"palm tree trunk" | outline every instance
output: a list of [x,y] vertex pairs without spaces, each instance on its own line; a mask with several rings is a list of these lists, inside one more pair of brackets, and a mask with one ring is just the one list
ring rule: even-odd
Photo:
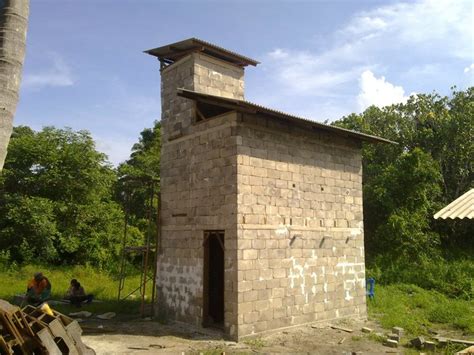
[[21,79],[21,74],[25,53],[26,34],[27,30],[29,10],[29,0],[0,0],[0,171],[2,170],[6,155],[8,143],[12,132],[13,124],[13,120],[19,96],[19,91]]

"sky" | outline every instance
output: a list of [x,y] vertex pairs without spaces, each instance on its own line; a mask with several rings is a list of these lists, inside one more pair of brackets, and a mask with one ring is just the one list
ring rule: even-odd
[[89,130],[96,141],[97,149],[107,154],[111,162],[116,165],[129,157],[130,150],[144,128],[153,126],[153,122],[160,119],[160,93],[159,62],[142,51],[193,37],[202,39],[260,61],[257,67],[247,67],[245,73],[245,98],[253,102],[318,121],[335,120],[353,112],[359,113],[371,105],[382,106],[406,101],[411,94],[436,92],[448,96],[452,85],[462,90],[474,84],[474,2],[469,0],[354,1],[242,0],[238,1],[158,0],[32,0],[25,62],[15,125],[27,125],[37,130],[45,126],[70,127],[75,130]]

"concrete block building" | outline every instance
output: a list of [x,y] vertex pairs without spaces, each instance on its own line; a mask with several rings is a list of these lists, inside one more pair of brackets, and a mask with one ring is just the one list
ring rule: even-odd
[[237,339],[286,327],[341,318],[366,316],[361,147],[362,142],[380,143],[388,140],[315,122],[257,105],[244,100],[244,71],[247,66],[256,66],[259,62],[207,42],[193,38],[146,51],[160,60],[162,115],[161,189],[161,238],[157,269],[158,311],[169,318],[202,326],[221,327],[230,338]]

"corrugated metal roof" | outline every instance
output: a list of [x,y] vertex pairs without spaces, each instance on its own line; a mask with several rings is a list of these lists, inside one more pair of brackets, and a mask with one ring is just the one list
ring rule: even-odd
[[466,218],[469,219],[474,219],[474,188],[468,191],[449,204],[434,215],[435,219],[441,218],[442,219],[448,219],[446,218],[455,219],[457,218],[462,219]]
[[195,100],[229,108],[240,112],[257,113],[286,120],[306,128],[317,129],[333,133],[342,136],[357,138],[357,139],[374,143],[382,142],[384,143],[399,144],[387,139],[346,129],[321,123],[305,118],[292,115],[247,101],[206,94],[184,89],[178,89],[178,96],[180,96]]
[[186,55],[192,52],[202,52],[211,56],[213,56],[239,66],[244,66],[251,65],[255,66],[260,63],[255,60],[226,49],[211,43],[195,38],[191,38],[171,44],[145,51],[145,53],[158,57],[160,60],[164,60],[172,63]]

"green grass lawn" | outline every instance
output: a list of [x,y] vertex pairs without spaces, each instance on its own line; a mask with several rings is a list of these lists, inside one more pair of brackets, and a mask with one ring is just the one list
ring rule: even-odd
[[[52,285],[52,298],[56,300],[62,299],[68,288],[71,279],[76,278],[85,289],[86,293],[92,293],[97,300],[104,302],[93,303],[89,305],[84,305],[81,309],[96,313],[101,313],[110,311],[127,314],[138,313],[140,302],[138,293],[136,293],[136,298],[123,301],[117,301],[118,287],[118,278],[103,271],[99,271],[93,268],[85,266],[61,267],[47,267],[29,265],[9,270],[0,271],[0,298],[11,301],[16,294],[21,294],[25,292],[27,283],[36,271],[41,271],[50,281]],[[121,293],[126,296],[132,290],[139,286],[140,280],[140,276],[138,272],[126,277],[124,290]],[[68,305],[56,305],[51,307],[66,314],[77,309]],[[147,296],[149,300],[151,296],[151,281],[148,285]]]
[[[370,317],[379,321],[383,327],[388,329],[394,326],[399,326],[404,328],[408,334],[417,335],[426,334],[428,330],[440,328],[461,330],[467,334],[474,334],[474,301],[451,299],[438,292],[425,290],[415,286],[403,284],[387,285],[376,285],[376,295],[374,300],[368,300],[368,309]],[[139,304],[138,295],[136,300],[117,301],[118,280],[108,273],[84,266],[64,267],[42,267],[28,265],[8,271],[0,271],[0,298],[11,300],[15,294],[24,293],[27,282],[36,271],[41,271],[51,280],[53,299],[61,299],[69,285],[70,279],[75,278],[79,280],[88,293],[93,293],[95,298],[103,302],[85,305],[82,309],[97,313],[112,311],[124,314],[139,314]],[[136,273],[126,279],[124,294],[126,294],[139,285],[140,276]],[[64,314],[76,309],[67,305],[58,305],[53,307]],[[147,294],[151,297],[151,282]]]
[[408,334],[415,335],[427,334],[429,329],[435,330],[440,328],[461,330],[468,335],[474,335],[474,300],[471,301],[449,298],[438,292],[426,290],[413,285],[399,284],[384,286],[376,286],[375,300],[368,300],[368,309],[370,317],[379,321],[384,328],[390,328],[395,326],[399,326],[404,328]]

